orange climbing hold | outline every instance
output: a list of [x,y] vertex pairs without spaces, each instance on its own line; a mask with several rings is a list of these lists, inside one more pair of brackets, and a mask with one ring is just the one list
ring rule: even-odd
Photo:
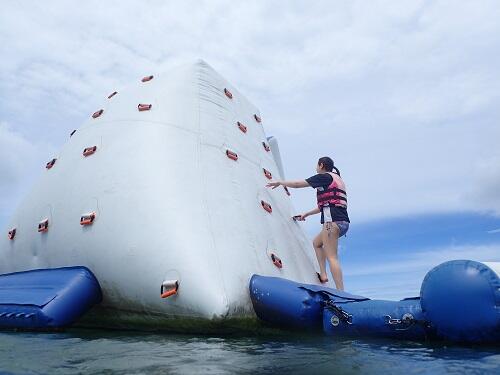
[[102,109],[99,110],[93,113],[92,117],[94,118],[94,119],[99,117],[103,114],[104,110]]
[[90,212],[92,213],[85,214],[81,216],[80,223],[82,225],[91,225],[94,221],[96,216],[95,212]]
[[178,293],[179,284],[178,280],[166,280],[162,283],[161,288],[161,298],[167,298],[174,295]]

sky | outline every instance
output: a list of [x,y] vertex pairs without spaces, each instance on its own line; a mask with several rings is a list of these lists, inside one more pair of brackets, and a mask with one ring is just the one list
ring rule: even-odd
[[[500,4],[496,1],[254,1],[250,2],[216,1],[18,1],[4,0],[0,17],[0,225],[3,229],[18,204],[73,129],[80,127],[111,88],[120,88],[143,76],[202,58],[224,76],[260,108],[267,134],[278,138],[287,179],[303,179],[312,175],[318,158],[329,154],[342,172],[349,194],[349,210],[352,223],[348,237],[341,239],[340,253],[348,290],[374,297],[397,298],[418,292],[422,278],[429,269],[443,261],[459,258],[500,261],[500,75]],[[293,191],[293,200],[298,213],[314,208],[314,190]],[[311,237],[320,229],[318,217],[310,217],[303,226]]]

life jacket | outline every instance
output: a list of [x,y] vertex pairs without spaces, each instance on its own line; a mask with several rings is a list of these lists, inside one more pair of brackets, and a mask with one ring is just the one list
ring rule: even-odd
[[340,176],[335,176],[334,173],[328,172],[332,177],[332,182],[326,189],[322,190],[317,189],[317,203],[319,208],[326,206],[338,206],[347,207],[346,191],[338,187],[341,186],[345,189],[345,187],[341,180],[341,185],[336,181],[336,177],[340,179]]

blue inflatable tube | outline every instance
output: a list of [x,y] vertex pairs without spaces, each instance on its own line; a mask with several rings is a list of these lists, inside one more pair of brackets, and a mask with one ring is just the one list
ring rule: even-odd
[[[332,336],[365,336],[415,340],[444,340],[459,343],[500,343],[500,280],[496,271],[482,263],[464,260],[445,262],[429,271],[422,284],[420,297],[410,298],[398,301],[371,300],[367,298],[316,285],[303,284],[280,278],[255,275],[250,280],[250,296],[257,316],[268,324],[283,328],[299,330],[322,330],[326,334]],[[496,269],[500,269],[500,264],[495,264]]]
[[102,300],[101,289],[97,280],[90,270],[85,267],[67,267],[54,269],[40,269],[0,275],[0,327],[31,330],[49,330],[65,328],[71,325],[94,305]]

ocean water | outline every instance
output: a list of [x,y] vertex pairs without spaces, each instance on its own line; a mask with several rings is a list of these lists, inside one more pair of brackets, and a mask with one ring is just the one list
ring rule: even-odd
[[200,336],[159,333],[141,333],[125,331],[90,330],[73,329],[63,333],[32,333],[0,332],[0,374],[232,374],[406,374],[500,374],[500,347],[469,347],[436,345],[403,341],[356,339],[334,339],[322,336],[303,336],[285,333],[247,336]]

